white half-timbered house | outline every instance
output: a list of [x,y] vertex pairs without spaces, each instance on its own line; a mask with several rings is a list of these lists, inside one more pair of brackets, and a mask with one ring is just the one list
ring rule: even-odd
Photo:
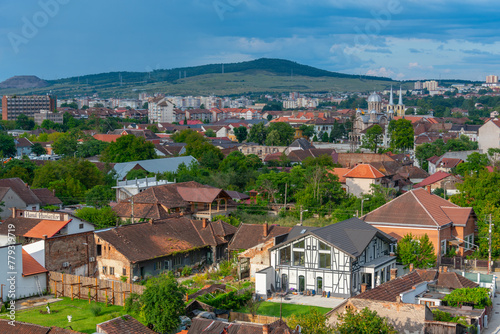
[[271,289],[302,292],[308,290],[313,291],[317,294],[328,293],[333,296],[346,298],[355,295],[361,291],[361,284],[365,283],[368,289],[379,285],[390,280],[390,269],[396,266],[396,257],[390,255],[393,245],[397,242],[394,238],[366,223],[357,218],[352,218],[341,222],[320,228],[304,228],[298,233],[291,233],[280,243],[270,249],[270,259],[271,266],[256,273],[256,293],[261,296],[266,295]]

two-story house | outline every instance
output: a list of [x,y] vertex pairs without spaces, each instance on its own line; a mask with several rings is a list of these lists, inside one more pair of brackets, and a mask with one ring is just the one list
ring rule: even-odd
[[315,229],[303,228],[303,233],[293,234],[293,238],[284,237],[284,241],[278,244],[270,249],[271,266],[256,273],[256,293],[261,296],[267,294],[272,285],[278,290],[294,290],[302,293],[307,290],[320,294],[324,292],[334,296],[346,298],[361,292],[361,284],[366,284],[367,288],[378,286],[390,279],[390,270],[396,266],[396,258],[390,254],[392,245],[397,242],[394,238],[356,218],[350,219],[327,226]]

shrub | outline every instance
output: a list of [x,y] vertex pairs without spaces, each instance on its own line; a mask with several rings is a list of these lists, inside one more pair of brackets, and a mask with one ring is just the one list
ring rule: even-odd
[[140,295],[132,292],[128,298],[126,298],[124,308],[126,312],[131,313],[139,314],[139,313],[141,309],[141,299],[140,301],[141,296]]
[[93,316],[96,317],[100,315],[102,311],[102,310],[101,306],[97,305],[92,305],[90,308],[90,310]]
[[470,305],[477,309],[481,309],[492,305],[491,299],[489,297],[489,289],[481,287],[477,287],[475,288],[465,288],[457,289],[453,291],[442,299],[447,302],[449,306],[456,307],[461,306],[465,304]]
[[183,275],[181,276],[189,276],[192,272],[192,268],[188,266],[185,266],[182,270],[181,274]]

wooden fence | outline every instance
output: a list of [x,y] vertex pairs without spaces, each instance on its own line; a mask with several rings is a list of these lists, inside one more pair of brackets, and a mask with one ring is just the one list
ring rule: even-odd
[[259,315],[252,316],[252,314],[248,313],[230,312],[229,319],[230,317],[230,321],[240,321],[256,323],[263,324],[269,324],[279,320],[279,319],[280,318],[267,316]]
[[102,302],[114,305],[124,306],[125,300],[132,292],[140,295],[144,292],[145,287],[141,285],[107,280],[103,280],[96,278],[86,277],[60,273],[51,271],[49,274],[49,290],[57,297],[67,297],[87,300],[92,301]]

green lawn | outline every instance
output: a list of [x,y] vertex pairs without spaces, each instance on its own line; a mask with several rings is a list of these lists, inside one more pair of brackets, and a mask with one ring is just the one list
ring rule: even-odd
[[[49,327],[52,326],[63,327],[71,326],[73,330],[85,333],[95,333],[97,324],[126,314],[123,307],[114,305],[106,307],[104,303],[97,303],[93,302],[90,304],[85,300],[71,300],[70,298],[64,297],[62,301],[56,302],[50,304],[52,314],[43,314],[39,311],[46,311],[46,305],[16,312],[16,320],[40,325]],[[101,308],[101,314],[95,318],[90,309],[91,305],[99,305]],[[72,316],[72,320],[70,324],[67,318],[68,314]],[[136,314],[131,316],[142,322],[142,319],[138,318]],[[0,318],[6,318],[5,314],[1,314]]]
[[[282,303],[282,314],[283,318],[287,318],[294,314],[298,315],[303,314],[309,313],[311,309],[315,309],[322,314],[329,312],[332,308],[327,308],[315,306],[298,305],[292,304],[288,304]],[[268,302],[262,302],[256,314],[268,316],[279,317],[280,315],[280,303]],[[241,308],[236,312],[249,313],[248,308]]]

